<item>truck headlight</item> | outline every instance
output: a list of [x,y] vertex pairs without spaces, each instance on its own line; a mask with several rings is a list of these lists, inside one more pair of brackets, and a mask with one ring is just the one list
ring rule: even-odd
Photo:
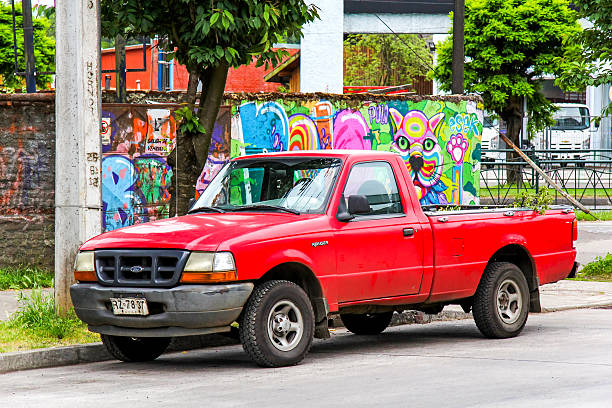
[[231,252],[192,252],[190,255],[186,264],[180,281],[183,283],[216,283],[234,281],[237,279],[235,263],[234,258]]
[[76,281],[81,282],[94,282],[98,280],[96,275],[95,268],[94,251],[84,251],[78,253],[75,260],[74,271],[74,277]]

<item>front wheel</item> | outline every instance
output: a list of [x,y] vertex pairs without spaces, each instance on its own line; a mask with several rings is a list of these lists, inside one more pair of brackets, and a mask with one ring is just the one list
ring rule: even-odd
[[256,287],[244,308],[242,318],[239,325],[240,339],[244,349],[253,361],[257,364],[264,367],[278,367],[298,364],[303,359],[309,350],[313,339],[314,331],[314,313],[310,300],[302,288],[292,282],[281,280],[272,280],[264,283]]
[[477,326],[483,335],[490,338],[507,338],[517,336],[525,326],[527,320],[529,308],[529,290],[524,274],[516,265],[506,262],[496,262],[489,265],[486,269],[474,297],[473,308],[473,315]]
[[155,338],[137,338],[120,336],[116,336],[101,334],[102,342],[110,354],[117,359],[126,362],[137,362],[152,361],[161,355],[167,348],[171,340],[169,337]]
[[358,335],[375,335],[380,333],[388,327],[392,319],[393,312],[387,312],[383,313],[357,314],[341,314],[340,317],[345,327],[351,332]]

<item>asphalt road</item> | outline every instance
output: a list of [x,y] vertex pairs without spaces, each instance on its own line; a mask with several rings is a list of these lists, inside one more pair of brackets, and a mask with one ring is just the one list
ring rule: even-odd
[[330,341],[316,341],[308,357],[298,366],[276,369],[263,369],[253,366],[239,345],[164,355],[155,362],[130,364],[113,361],[65,367],[16,372],[0,375],[0,399],[3,407],[149,407],[154,406],[175,407],[345,407],[399,406],[414,407],[611,407],[612,397],[612,309],[583,309],[569,311],[531,315],[524,331],[517,339],[491,340],[482,338],[471,320],[393,327],[377,337],[363,338],[338,330]]

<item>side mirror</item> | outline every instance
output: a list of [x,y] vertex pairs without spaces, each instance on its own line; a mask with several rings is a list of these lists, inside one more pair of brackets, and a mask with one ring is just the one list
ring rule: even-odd
[[338,208],[337,219],[342,222],[347,222],[354,218],[355,215],[371,213],[371,209],[368,201],[366,195],[351,195],[348,199],[348,210],[344,200],[341,200]]
[[348,199],[348,212],[354,215],[371,213],[371,209],[368,201],[366,195],[351,195]]
[[197,200],[194,198],[192,198],[189,200],[188,211],[191,210],[194,206]]

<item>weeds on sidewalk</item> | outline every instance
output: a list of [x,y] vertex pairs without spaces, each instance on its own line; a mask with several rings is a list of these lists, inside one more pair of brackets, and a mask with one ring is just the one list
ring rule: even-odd
[[597,257],[596,260],[586,265],[577,275],[578,280],[612,281],[612,254],[608,253],[605,257]]
[[99,341],[98,335],[88,332],[85,324],[78,319],[72,310],[64,317],[55,314],[53,296],[44,294],[41,290],[34,289],[30,297],[20,295],[19,302],[21,307],[11,316],[8,321],[0,323],[0,352],[46,347],[60,345],[87,343]]
[[45,270],[35,267],[22,266],[18,267],[0,268],[0,290],[15,289],[27,289],[49,287],[53,287],[53,275]]

